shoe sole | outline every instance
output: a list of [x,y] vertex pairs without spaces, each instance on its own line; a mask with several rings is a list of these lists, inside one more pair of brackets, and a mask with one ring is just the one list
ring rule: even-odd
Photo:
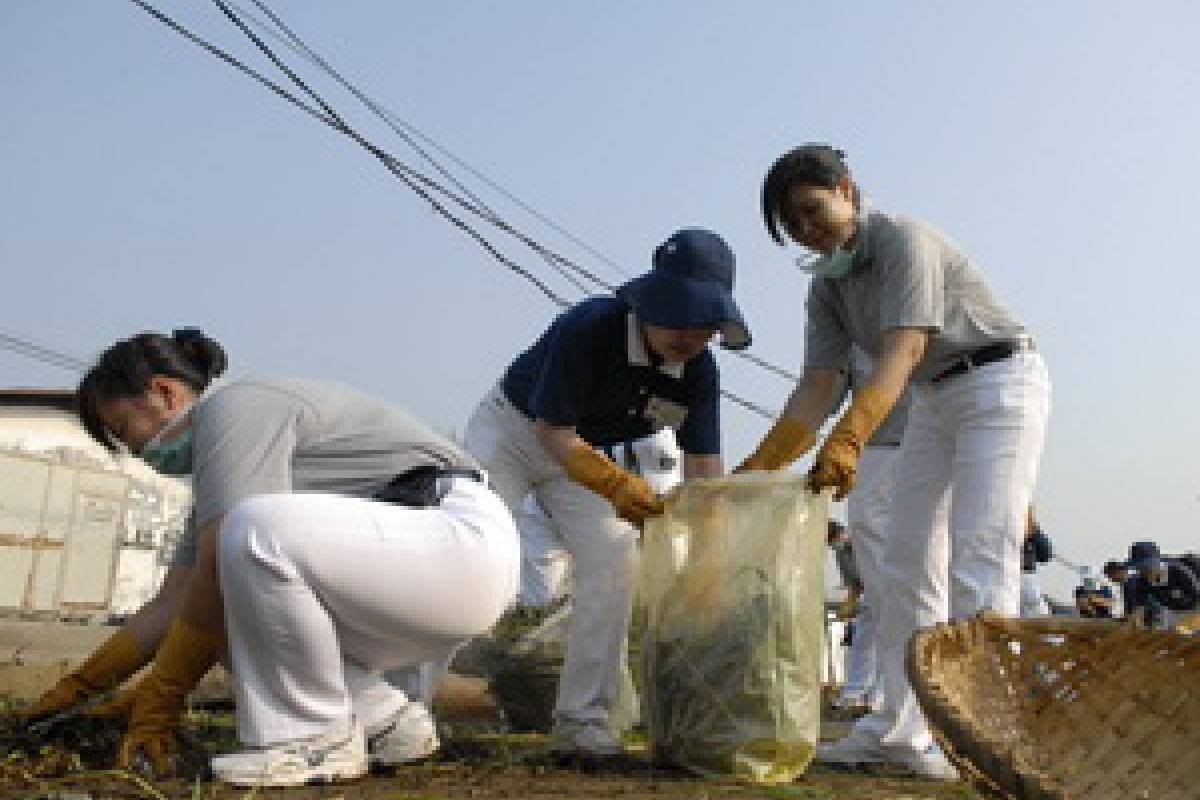
[[315,785],[325,785],[356,780],[367,774],[369,770],[366,760],[349,764],[325,766],[318,770],[307,770],[289,775],[277,775],[265,776],[261,773],[250,774],[231,772],[223,773],[214,771],[214,778],[228,784],[242,788],[280,788]]
[[384,768],[416,763],[426,760],[435,754],[440,748],[440,742],[436,737],[432,737],[427,743],[427,748],[415,749],[410,753],[399,756],[385,756],[373,753],[368,753],[368,763],[371,768]]

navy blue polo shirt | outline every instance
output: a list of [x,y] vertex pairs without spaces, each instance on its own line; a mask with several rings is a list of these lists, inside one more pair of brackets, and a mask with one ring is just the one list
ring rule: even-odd
[[501,384],[505,395],[523,414],[558,427],[573,427],[583,439],[597,447],[636,440],[666,427],[674,428],[682,451],[695,455],[719,454],[719,373],[714,357],[708,349],[683,365],[665,365],[648,351],[628,306],[614,296],[587,299],[559,315],[542,336],[510,365]]

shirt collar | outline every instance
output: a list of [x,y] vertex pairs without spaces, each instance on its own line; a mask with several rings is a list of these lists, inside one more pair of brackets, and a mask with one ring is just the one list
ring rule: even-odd
[[[636,366],[652,366],[652,361],[644,340],[641,329],[634,314],[630,311],[627,315],[627,357],[630,364]],[[683,363],[662,363],[658,365],[659,371],[676,379],[682,379],[685,366]]]

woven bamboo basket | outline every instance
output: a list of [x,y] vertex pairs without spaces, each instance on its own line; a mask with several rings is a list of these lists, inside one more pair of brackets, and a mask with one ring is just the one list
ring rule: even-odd
[[1193,800],[1200,798],[1200,732],[1200,637],[1139,629],[1116,621],[1050,617],[1020,620],[986,614],[917,632],[910,643],[907,668],[913,688],[937,740],[967,779],[997,796],[1017,800]]

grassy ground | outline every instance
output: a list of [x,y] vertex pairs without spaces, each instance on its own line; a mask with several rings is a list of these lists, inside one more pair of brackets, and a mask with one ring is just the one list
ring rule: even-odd
[[188,720],[189,747],[180,765],[181,776],[170,780],[150,780],[132,772],[110,769],[121,728],[109,721],[78,719],[63,722],[44,737],[31,737],[6,714],[0,715],[0,751],[6,754],[0,764],[0,799],[76,800],[111,798],[119,800],[247,800],[251,798],[377,798],[381,800],[407,800],[513,798],[620,798],[632,800],[803,798],[810,800],[962,800],[979,797],[963,784],[934,784],[896,776],[841,772],[815,766],[796,783],[777,786],[752,786],[725,780],[708,780],[654,768],[642,749],[634,745],[628,757],[596,765],[559,765],[548,755],[544,736],[503,734],[475,725],[461,725],[447,730],[443,750],[430,762],[370,776],[350,784],[282,790],[239,790],[206,781],[204,773],[209,756],[237,746],[229,713],[193,713]]

